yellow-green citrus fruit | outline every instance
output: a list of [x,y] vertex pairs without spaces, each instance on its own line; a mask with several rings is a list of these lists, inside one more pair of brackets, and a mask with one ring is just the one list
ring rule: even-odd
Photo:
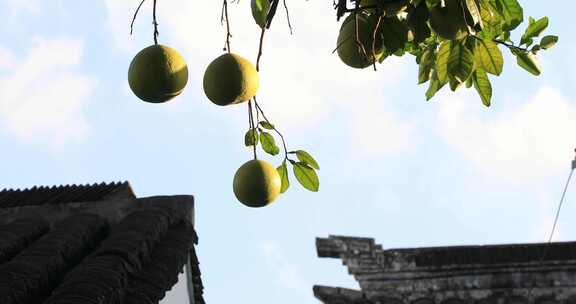
[[223,106],[244,102],[249,100],[255,96],[259,86],[259,75],[252,63],[239,55],[227,53],[217,58],[209,64],[204,74],[203,83],[204,91],[209,100],[218,105]]
[[140,51],[133,59],[129,67],[128,76],[129,85],[134,94],[142,100],[151,103],[160,103],[165,102],[179,95],[185,87],[188,79],[188,71],[186,63],[180,54],[174,49],[170,47],[162,45],[152,45]]
[[240,167],[235,174],[233,182],[233,189],[236,197],[240,202],[249,207],[262,207],[271,203],[279,196],[281,188],[281,178],[277,171],[272,165],[265,161],[261,160],[250,160]]
[[446,7],[441,7],[440,5],[433,7],[430,11],[430,25],[439,36],[445,39],[452,40],[460,39],[468,35],[468,29],[465,18],[462,4],[460,0],[445,0]]
[[356,23],[354,14],[350,14],[344,21],[341,27],[337,41],[337,52],[340,59],[347,65],[354,68],[366,68],[382,57],[384,53],[384,49],[380,29],[376,36],[376,40],[374,44],[373,34],[377,24],[378,17],[374,15],[357,14],[358,38],[356,34]]

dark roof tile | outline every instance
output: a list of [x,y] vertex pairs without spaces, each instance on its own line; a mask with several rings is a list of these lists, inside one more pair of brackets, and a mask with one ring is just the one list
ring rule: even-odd
[[178,281],[178,273],[181,271],[187,260],[189,252],[193,249],[194,230],[190,225],[180,224],[172,227],[164,237],[152,254],[151,261],[138,273],[132,275],[127,291],[127,304],[148,303],[156,303],[165,296],[165,292],[173,286]]
[[8,224],[0,226],[0,264],[9,260],[28,246],[32,242],[48,231],[49,226],[48,222],[41,218],[30,218],[28,219],[21,219],[13,221]]
[[66,271],[75,264],[91,250],[105,235],[107,224],[105,220],[97,216],[85,214],[73,217],[61,222],[51,231],[47,233],[7,263],[0,265],[0,303],[4,304],[37,302],[44,298],[59,281]]
[[[127,286],[129,275],[140,272],[143,265],[151,260],[151,251],[165,234],[171,221],[167,214],[158,210],[147,210],[132,213],[113,228],[110,236],[104,240],[98,249],[67,274],[62,283],[53,292],[44,304],[69,303],[76,294],[81,293],[99,299],[98,303],[107,304],[121,303]],[[92,288],[85,287],[89,281],[93,284]],[[93,302],[76,302],[78,304]]]
[[128,182],[120,182],[118,183],[112,183],[108,184],[104,183],[89,185],[70,185],[47,187],[34,187],[22,190],[7,189],[0,191],[0,208],[5,208],[34,205],[57,204],[76,202],[82,202],[97,201],[109,199],[136,198]]
[[[136,199],[128,183],[92,185],[70,185],[54,187],[35,187],[23,190],[0,190],[0,212],[3,224],[0,228],[0,304],[42,303],[47,304],[100,304],[157,303],[175,283],[186,262],[190,262],[191,282],[197,304],[203,304],[201,275],[194,247],[198,239],[190,221],[193,208],[193,198],[189,196],[156,197]],[[52,204],[78,203],[74,204],[52,206]],[[27,218],[9,222],[12,218]]]

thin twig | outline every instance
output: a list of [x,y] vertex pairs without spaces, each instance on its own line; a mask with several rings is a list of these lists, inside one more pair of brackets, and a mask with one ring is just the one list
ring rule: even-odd
[[158,42],[157,38],[159,34],[158,29],[158,25],[156,17],[156,6],[157,0],[154,0],[153,3],[153,15],[154,33],[154,42],[156,46],[158,43]]
[[333,55],[344,43],[346,43],[350,38],[351,40],[351,36],[350,36],[346,38],[342,41],[343,42],[338,43],[336,47],[332,52]]
[[226,32],[227,30],[226,37],[226,49],[228,53],[231,53],[230,44],[230,39],[232,36],[230,33],[230,26],[228,14],[228,5],[227,0],[223,0],[223,6],[222,10],[221,23],[224,19],[226,23]]
[[[368,53],[367,53],[365,48],[363,44],[360,40],[359,33],[359,28],[358,15],[355,11],[354,15],[355,35],[357,47],[359,46],[360,47],[362,52],[366,59],[370,59],[368,57]],[[358,7],[358,2],[356,2],[356,6]]]
[[259,66],[261,57],[263,53],[263,43],[265,32],[266,31],[265,27],[262,27],[261,32],[259,45],[259,49],[256,64],[256,70],[259,71]]
[[293,29],[291,23],[289,12],[289,10],[286,3],[286,0],[283,0],[283,4],[285,9],[288,25],[290,32],[291,36],[293,33]]
[[[499,44],[501,44],[509,48],[511,48],[520,51],[527,52],[530,51],[526,48],[524,48],[510,44],[504,41],[497,39],[493,39],[493,41]],[[475,37],[478,39],[480,39],[476,37],[477,36],[472,36]]]
[[258,126],[260,122],[259,111],[256,111],[256,127]]
[[252,102],[250,99],[248,102],[249,117],[249,121],[250,127],[252,131],[253,140],[254,142],[252,146],[253,146],[253,156],[255,160],[257,159],[256,144],[257,146],[256,139],[256,133],[257,131],[254,123],[252,106]]
[[265,114],[257,102],[256,97],[254,97],[255,106],[256,108],[260,113],[266,122],[274,126],[274,131],[280,136],[283,146],[285,157],[285,161],[287,160],[291,160],[288,157],[288,151],[286,143],[284,137],[276,128],[267,118],[265,115]]
[[382,20],[383,16],[384,15],[380,15],[377,22],[376,26],[373,32],[372,43],[372,49],[373,63],[373,67],[374,71],[377,71],[376,64],[376,57],[377,59],[376,50],[376,46],[377,36],[379,33],[380,24]]
[[133,31],[133,26],[136,19],[138,13],[143,4],[146,0],[142,0],[136,10],[133,17],[130,27],[130,35],[132,35]]
[[[260,61],[263,54],[263,48],[264,38],[266,30],[266,27],[262,27],[260,36],[259,41],[259,47],[258,54],[256,62],[256,70],[259,71],[260,65]],[[257,101],[257,97],[254,95],[253,99],[256,110],[256,114],[260,113],[266,122],[271,125],[274,126],[268,119],[263,111]],[[283,145],[285,157],[285,161],[289,160],[287,147],[283,135],[274,127],[274,131],[280,136]],[[251,108],[250,100],[249,102],[249,107]],[[268,22],[272,21],[268,18]],[[258,118],[257,117],[259,123],[259,116]],[[270,16],[267,17],[270,18]],[[270,25],[270,23],[267,24]]]

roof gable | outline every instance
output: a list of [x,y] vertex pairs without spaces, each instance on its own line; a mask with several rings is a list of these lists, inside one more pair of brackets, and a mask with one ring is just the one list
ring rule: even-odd
[[[192,196],[163,196],[140,198],[135,197],[128,183],[90,185],[86,186],[36,187],[25,190],[0,192],[5,194],[10,192],[10,207],[0,208],[0,304],[46,303],[99,303],[103,304],[158,303],[178,280],[178,276],[187,263],[189,282],[195,304],[203,304],[203,289],[194,245],[198,239],[193,227],[193,210],[194,200]],[[25,199],[19,202],[17,198]]]

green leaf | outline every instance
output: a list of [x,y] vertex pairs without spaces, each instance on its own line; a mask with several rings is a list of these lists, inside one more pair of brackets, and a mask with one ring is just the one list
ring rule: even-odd
[[426,0],[426,5],[427,3],[428,8],[430,8],[440,5],[442,0]]
[[428,101],[446,84],[440,82],[437,77],[437,73],[433,71],[432,75],[431,80],[429,84],[429,87],[426,93],[426,100]]
[[476,61],[480,67],[481,67],[488,73],[496,75],[500,75],[502,72],[504,61],[503,56],[501,52],[496,43],[490,40],[484,40],[477,39],[476,46],[474,52]]
[[465,0],[465,4],[472,19],[473,24],[471,25],[479,25],[481,29],[483,26],[480,10],[475,0]]
[[534,75],[537,76],[541,74],[541,71],[539,63],[534,53],[530,52],[515,51],[513,52],[517,59],[517,64],[524,69]]
[[449,79],[449,86],[451,90],[451,91],[455,92],[456,91],[460,88],[463,83],[454,78],[455,77],[450,76]]
[[266,26],[268,12],[269,12],[271,5],[269,1],[270,0],[251,0],[251,4],[252,14],[255,21],[258,25],[262,28]]
[[471,88],[474,84],[474,82],[473,77],[469,77],[466,81],[465,85],[467,89],[468,88]]
[[262,121],[258,124],[265,129],[271,130],[275,129],[274,125],[271,124],[265,121]]
[[310,154],[303,150],[299,150],[295,152],[297,157],[300,161],[305,163],[309,166],[315,169],[319,170],[320,168],[317,162],[316,161]]
[[281,193],[283,193],[289,188],[290,184],[288,176],[288,171],[286,161],[283,161],[282,165],[277,168],[277,171],[280,176],[281,180]]
[[486,72],[481,69],[477,69],[474,74],[472,78],[473,78],[474,86],[480,97],[484,105],[488,108],[491,104],[492,92],[492,87],[490,81]]
[[251,146],[255,145],[258,141],[258,132],[256,129],[252,128],[248,131],[247,131],[244,138],[245,146]]
[[531,39],[540,35],[548,26],[548,17],[544,17],[534,22],[529,25],[526,30],[521,39],[520,44],[528,44],[531,40]]
[[429,12],[427,7],[424,2],[420,2],[419,4],[415,4],[415,8],[409,11],[407,18],[407,22],[411,32],[413,36],[414,42],[419,43],[424,41],[431,36],[431,31],[429,26],[427,22],[429,18]]
[[540,42],[540,47],[543,49],[548,49],[553,47],[558,41],[558,36],[551,35],[547,35],[542,38]]
[[504,17],[503,30],[510,31],[514,30],[517,26],[521,24],[523,20],[523,10],[517,0],[496,0],[496,6],[502,16]]
[[292,162],[293,167],[293,171],[296,178],[303,187],[310,191],[317,192],[319,189],[319,179],[316,173],[313,169],[302,162]]
[[460,83],[462,83],[466,81],[472,72],[474,67],[474,53],[462,43],[458,42],[453,42],[452,46],[448,60],[448,71],[449,75],[454,77],[454,79]]
[[451,41],[443,41],[440,45],[437,56],[436,65],[436,69],[438,81],[442,84],[447,83],[448,79],[448,63],[451,51]]
[[434,51],[429,49],[426,49],[420,59],[418,78],[418,84],[424,83],[425,82],[429,80],[431,73],[432,70],[434,66]]
[[279,149],[275,142],[274,138],[273,137],[270,133],[265,132],[261,132],[260,135],[260,142],[263,150],[267,153],[272,155],[276,155],[279,153]]

